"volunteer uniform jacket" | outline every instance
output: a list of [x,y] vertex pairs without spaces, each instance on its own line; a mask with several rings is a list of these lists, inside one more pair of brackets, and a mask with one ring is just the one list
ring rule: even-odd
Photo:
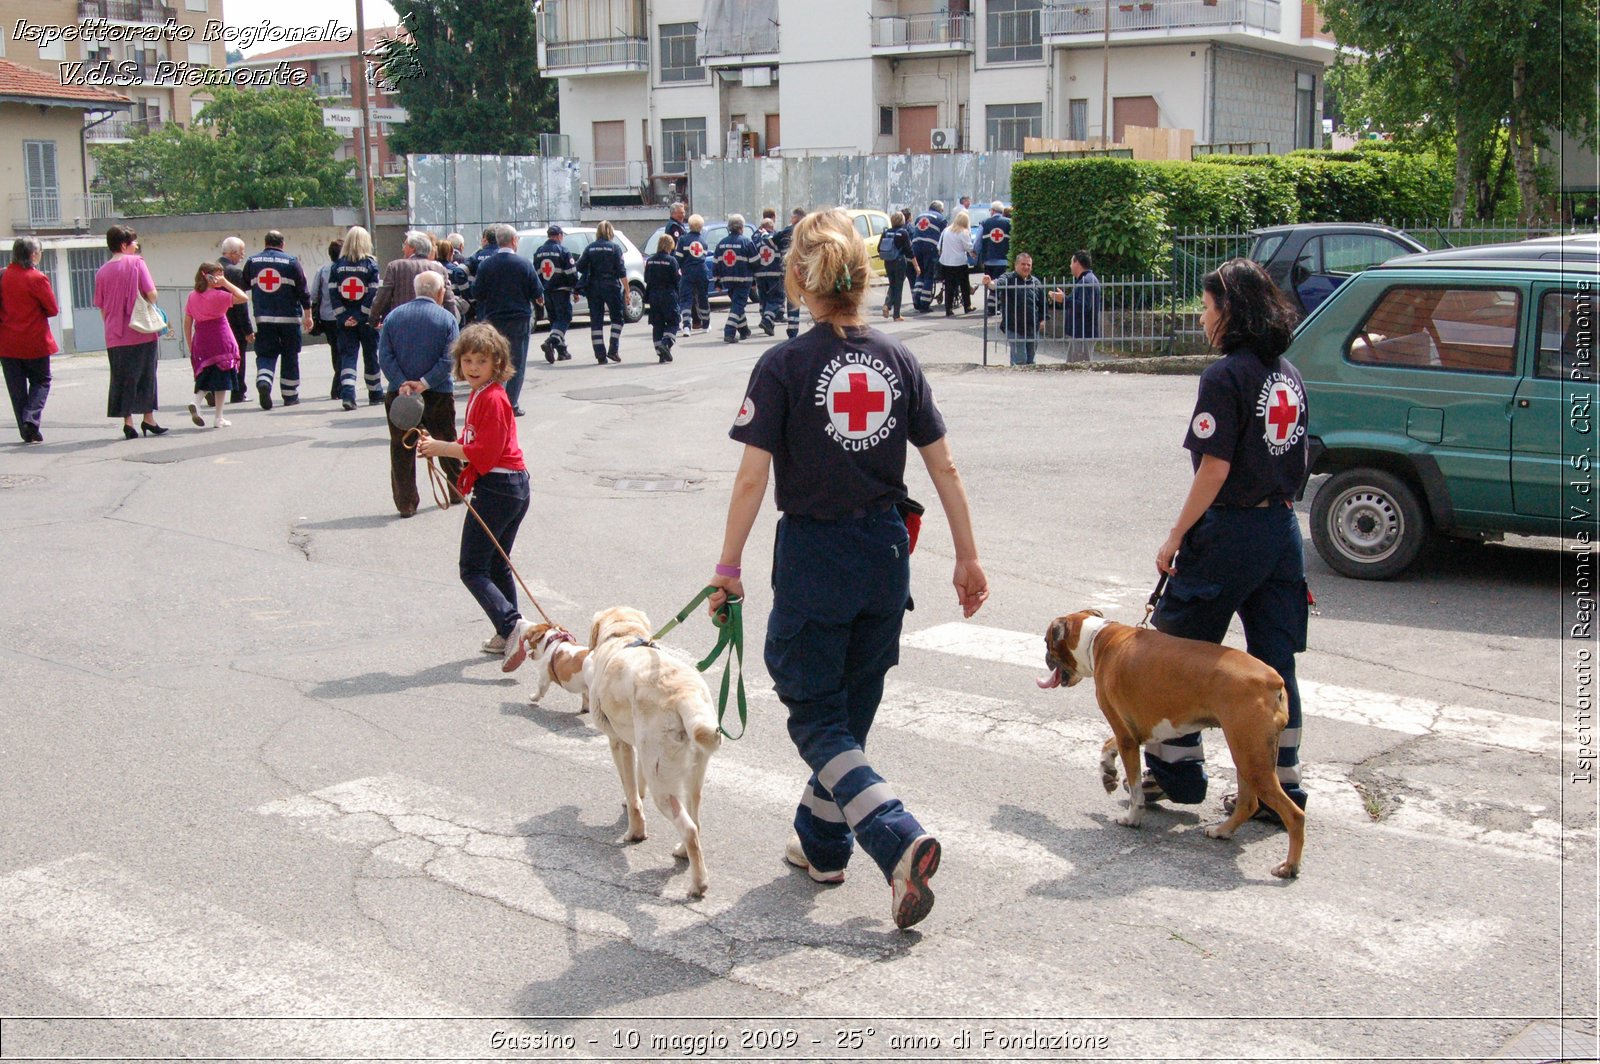
[[306,277],[298,259],[279,248],[267,248],[249,257],[244,264],[244,276],[251,293],[251,302],[256,324],[300,325],[304,311],[310,308],[310,294]]
[[980,245],[977,249],[980,265],[1005,267],[1009,261],[1009,245],[1011,229],[1011,220],[999,214],[993,214],[986,218],[979,228]]
[[328,276],[328,284],[335,310],[334,318],[340,329],[353,322],[357,325],[369,324],[371,305],[377,290],[380,276],[379,266],[374,258],[368,257],[356,263],[342,257],[332,264]]
[[577,286],[578,276],[575,258],[561,242],[551,239],[540,246],[533,256],[535,270],[547,293],[569,293]]
[[784,270],[784,249],[779,247],[776,233],[758,229],[750,240],[754,251],[753,274],[758,280],[782,279]]
[[947,224],[943,216],[935,212],[927,211],[917,216],[910,225],[913,251],[920,261],[925,257],[937,259],[939,238]]
[[579,288],[591,301],[597,294],[620,289],[620,284],[626,279],[626,269],[623,250],[617,242],[606,240],[595,240],[586,247],[576,264]]
[[644,272],[647,301],[653,321],[658,313],[669,313],[674,324],[677,320],[677,297],[682,273],[674,255],[657,253],[646,260]]
[[714,275],[726,285],[748,285],[753,278],[757,252],[750,239],[741,234],[734,234],[730,232],[716,247],[712,255]]

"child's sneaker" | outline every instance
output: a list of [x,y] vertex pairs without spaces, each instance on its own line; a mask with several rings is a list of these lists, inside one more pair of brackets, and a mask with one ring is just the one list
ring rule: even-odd
[[533,627],[532,623],[524,619],[518,619],[511,634],[506,637],[506,644],[503,651],[502,673],[514,672],[527,658],[528,648],[525,636]]
[[941,849],[938,839],[925,833],[913,840],[898,862],[891,878],[893,921],[899,929],[909,928],[924,919],[934,906],[934,895],[927,883],[939,868]]
[[481,650],[485,653],[499,656],[503,656],[505,650],[506,642],[506,638],[497,634],[492,637],[481,644]]
[[810,878],[817,883],[835,885],[843,883],[845,879],[845,871],[842,869],[830,872],[821,871],[811,866],[805,854],[798,836],[792,836],[786,845],[784,853],[785,860],[792,866],[805,870]]

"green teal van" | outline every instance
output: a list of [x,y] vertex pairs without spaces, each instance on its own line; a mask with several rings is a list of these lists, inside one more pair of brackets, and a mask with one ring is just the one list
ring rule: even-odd
[[1580,236],[1404,256],[1350,278],[1300,326],[1288,354],[1308,388],[1311,475],[1329,475],[1312,497],[1311,532],[1319,556],[1338,573],[1361,579],[1391,579],[1414,562],[1431,535],[1486,540],[1506,534],[1594,537],[1596,527],[1595,466],[1600,465],[1595,415],[1596,303],[1600,290],[1600,239]]

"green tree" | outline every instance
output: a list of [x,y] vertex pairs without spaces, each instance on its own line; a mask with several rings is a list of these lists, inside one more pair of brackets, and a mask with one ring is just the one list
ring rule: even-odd
[[1471,204],[1475,215],[1488,218],[1507,191],[1506,172],[1514,174],[1523,221],[1532,223],[1550,215],[1542,158],[1555,131],[1565,132],[1592,147],[1596,142],[1595,86],[1596,0],[1323,0],[1325,21],[1344,48],[1333,78],[1347,123],[1354,128],[1380,130],[1453,151],[1456,171],[1450,221],[1460,223]]
[[118,207],[131,214],[219,212],[301,206],[341,206],[355,202],[357,187],[350,174],[353,163],[335,158],[341,137],[322,125],[320,105],[309,91],[285,88],[254,90],[219,87],[190,130],[173,124],[124,144],[93,147],[97,168],[96,189],[111,192]]
[[406,36],[383,47],[373,61],[409,116],[408,122],[392,130],[389,143],[395,153],[537,154],[539,133],[556,132],[559,127],[556,85],[538,73],[534,6],[525,0],[393,0]]

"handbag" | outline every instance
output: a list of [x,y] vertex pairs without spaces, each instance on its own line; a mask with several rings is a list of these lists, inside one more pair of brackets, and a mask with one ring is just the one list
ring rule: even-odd
[[149,335],[157,336],[166,332],[169,326],[167,317],[160,307],[139,295],[136,299],[134,308],[129,323],[129,328],[133,331]]

